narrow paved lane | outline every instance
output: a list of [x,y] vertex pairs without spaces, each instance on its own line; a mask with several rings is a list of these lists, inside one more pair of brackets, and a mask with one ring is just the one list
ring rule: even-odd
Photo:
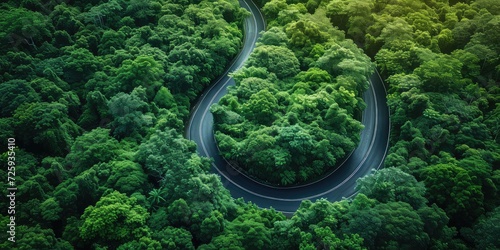
[[233,72],[242,66],[254,48],[260,32],[265,29],[265,21],[258,8],[249,0],[240,0],[241,6],[250,11],[252,15],[245,20],[245,33],[244,46],[241,52],[221,78],[216,81],[210,88],[205,91],[193,109],[186,132],[186,137],[197,142],[199,155],[213,158],[212,171],[219,174],[224,185],[235,198],[243,197],[246,201],[250,201],[261,207],[273,207],[277,210],[290,213],[296,211],[302,200],[307,199],[315,200],[321,198],[326,198],[333,201],[352,196],[355,192],[354,188],[357,179],[369,173],[373,169],[378,169],[383,162],[388,148],[389,125],[389,112],[386,102],[386,92],[378,73],[373,74],[370,80],[370,87],[364,94],[364,99],[368,107],[364,110],[362,122],[366,128],[362,131],[360,145],[344,163],[334,173],[320,181],[310,185],[285,189],[266,186],[255,182],[234,170],[218,153],[213,131],[213,117],[210,111],[210,106],[219,101],[221,97],[227,93],[227,87],[235,84],[233,79],[227,76],[229,72]]

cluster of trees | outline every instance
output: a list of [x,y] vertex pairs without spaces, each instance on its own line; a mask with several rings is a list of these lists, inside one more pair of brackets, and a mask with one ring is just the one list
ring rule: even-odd
[[[182,138],[184,122],[188,116],[191,103],[208,84],[222,73],[241,47],[243,18],[248,14],[235,0],[205,1],[186,1],[96,0],[90,1],[8,1],[0,4],[0,49],[5,52],[0,58],[1,70],[0,77],[0,140],[5,142],[12,137],[16,139],[16,203],[16,243],[1,240],[0,249],[191,249],[210,240],[223,231],[223,221],[237,217],[239,208],[215,174],[209,174],[209,160],[198,157],[195,143]],[[2,147],[0,160],[7,163],[7,147]],[[0,219],[4,225],[10,218],[3,212]],[[1,199],[0,207],[8,207],[8,200]],[[6,177],[7,168],[1,168],[0,173]],[[0,184],[5,191],[7,182]]]
[[[294,215],[288,219],[272,210],[259,210],[252,206],[245,207],[245,212],[227,224],[224,233],[214,238],[210,244],[202,245],[200,249],[383,249],[463,249],[467,247],[460,241],[453,238],[457,233],[456,228],[447,226],[449,219],[444,211],[434,204],[429,205],[424,195],[426,191],[422,182],[418,182],[413,176],[397,168],[386,168],[360,180],[357,187],[359,194],[352,200],[345,200],[333,203],[321,198],[315,202],[304,201]],[[499,218],[497,213],[495,219],[485,220],[479,230],[483,230],[489,225]]]
[[[497,1],[486,0],[466,1],[372,1],[331,0],[327,5],[327,14],[332,22],[343,30],[372,56],[388,84],[388,101],[391,111],[391,147],[384,166],[399,168],[411,174],[424,183],[427,191],[425,197],[445,211],[450,220],[449,225],[459,228],[461,239],[469,245],[483,249],[500,247],[500,243],[482,230],[498,216],[500,178],[500,139],[499,114],[500,48],[498,44],[500,31],[500,11]],[[496,226],[491,229],[491,233],[499,230]]]
[[285,186],[308,182],[334,169],[357,145],[363,125],[357,120],[365,105],[361,97],[368,86],[368,76],[372,73],[373,67],[368,57],[350,40],[344,39],[342,32],[330,26],[323,7],[319,8],[313,15],[309,13],[302,3],[288,5],[283,1],[270,1],[262,9],[270,28],[262,34],[255,49],[243,68],[231,74],[237,83],[211,110],[214,115],[217,139],[221,153],[248,174],[258,180],[275,185]]
[[[1,49],[7,53],[1,58],[2,73],[0,79],[3,83],[0,90],[9,95],[2,98],[2,128],[14,128],[24,146],[60,156],[67,154],[76,136],[93,128],[110,124],[113,136],[119,139],[132,136],[138,141],[147,134],[144,126],[151,126],[162,112],[167,112],[181,120],[186,120],[190,104],[201,90],[222,73],[226,65],[237,53],[241,45],[242,31],[242,19],[248,13],[233,2],[212,2],[138,1],[114,0],[110,1],[78,2],[70,4],[62,2],[54,6],[48,4],[44,5],[30,1],[2,3],[0,29]],[[42,121],[42,114],[50,114],[55,124]],[[157,106],[149,104],[156,99]]]
[[[0,6],[0,49],[5,52],[0,58],[0,141],[16,137],[16,242],[0,241],[0,249],[397,249],[499,249],[500,211],[499,205],[500,167],[499,47],[498,42],[500,9],[494,0],[458,1],[388,1],[324,0],[259,2],[270,25],[246,68],[234,74],[239,84],[220,105],[213,108],[220,130],[228,131],[227,135],[218,134],[220,144],[237,145],[233,138],[254,129],[255,138],[242,146],[251,149],[277,142],[283,149],[270,148],[254,159],[269,162],[305,161],[304,166],[312,166],[322,160],[334,159],[327,140],[344,143],[359,124],[353,119],[364,106],[358,96],[367,87],[362,80],[371,70],[369,61],[343,36],[344,32],[372,56],[388,84],[392,128],[391,148],[383,169],[358,181],[358,196],[333,203],[325,200],[305,201],[290,219],[272,209],[263,209],[230,196],[217,176],[209,173],[210,160],[197,156],[196,144],[181,137],[192,100],[214,79],[237,52],[241,42],[242,19],[246,14],[234,0],[203,1],[139,0],[57,1],[4,1]],[[0,149],[0,162],[7,162],[6,146]],[[7,225],[10,219],[3,209],[0,224]],[[0,207],[8,208],[7,199],[0,199]],[[1,181],[0,188],[5,192],[8,184]],[[0,174],[7,177],[6,168],[1,168]],[[286,158],[286,151],[294,153],[291,159]]]

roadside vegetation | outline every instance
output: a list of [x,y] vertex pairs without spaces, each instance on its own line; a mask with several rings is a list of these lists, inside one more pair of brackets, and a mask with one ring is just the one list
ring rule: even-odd
[[344,38],[344,33],[333,27],[326,16],[325,8],[319,8],[311,15],[302,3],[288,5],[284,2],[270,2],[261,9],[269,22],[267,31],[262,34],[254,51],[243,68],[232,74],[237,84],[212,109],[216,126],[216,139],[224,157],[238,166],[247,174],[261,182],[279,186],[294,185],[309,182],[335,169],[358,144],[363,126],[359,120],[365,105],[362,95],[368,87],[368,78],[373,72],[373,65],[368,57],[350,40]]

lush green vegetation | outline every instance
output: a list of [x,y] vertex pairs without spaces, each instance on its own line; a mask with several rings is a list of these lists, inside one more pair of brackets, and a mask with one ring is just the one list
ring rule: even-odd
[[[261,181],[276,185],[290,185],[307,182],[324,174],[340,163],[357,145],[363,125],[354,117],[359,117],[365,105],[361,97],[368,86],[367,80],[373,69],[370,59],[350,40],[344,39],[343,33],[329,24],[324,8],[318,8],[312,16],[302,4],[277,3],[273,1],[263,6],[263,11],[269,23],[269,29],[262,34],[257,46],[243,68],[232,74],[237,84],[212,109],[216,125],[216,137],[222,154],[251,176]],[[284,19],[279,17],[280,13],[295,13]]]
[[[427,203],[435,204],[445,211],[450,220],[449,225],[460,229],[460,236],[468,246],[499,247],[498,242],[481,234],[481,225],[495,216],[494,210],[500,203],[498,188],[500,184],[499,110],[500,50],[498,43],[500,31],[500,10],[496,1],[482,0],[472,1],[421,1],[331,1],[327,6],[327,15],[353,38],[374,58],[383,77],[387,80],[389,87],[388,103],[390,107],[392,130],[390,151],[384,166],[398,168],[414,176],[425,184]],[[492,217],[480,219],[492,211]]]
[[[246,68],[234,74],[238,84],[219,106],[213,108],[220,125],[219,141],[228,145],[275,145],[283,148],[268,147],[283,153],[283,162],[306,169],[338,157],[329,158],[325,132],[338,134],[338,141],[356,141],[355,135],[357,114],[363,107],[358,94],[366,87],[360,79],[370,72],[370,65],[354,44],[362,48],[375,62],[388,86],[392,129],[390,151],[385,163],[386,168],[358,181],[359,194],[351,200],[304,202],[290,219],[272,209],[262,209],[230,196],[217,176],[209,173],[210,160],[196,155],[196,144],[181,137],[190,106],[203,88],[219,75],[241,46],[243,17],[248,14],[233,0],[204,1],[136,0],[48,1],[43,3],[27,0],[0,4],[0,74],[0,138],[3,146],[9,137],[16,137],[16,243],[0,240],[0,249],[463,249],[499,249],[500,126],[500,45],[500,8],[495,0],[458,1],[326,0],[259,2],[270,25]],[[0,225],[9,224],[8,199],[0,199]],[[329,128],[327,118],[352,124],[355,128]],[[244,144],[243,131],[263,131]],[[307,156],[287,161],[285,149],[297,156],[308,151]],[[276,158],[260,151],[259,159],[276,163]],[[6,145],[1,149],[0,162],[7,162],[8,153]],[[289,175],[302,182],[301,171]],[[2,194],[6,196],[7,182],[1,181]],[[274,180],[286,184],[290,180],[279,176]],[[0,174],[6,178],[7,167],[2,167]],[[2,230],[2,239],[7,239],[6,230]]]
[[[242,38],[242,20],[249,13],[239,7],[238,1],[112,1],[46,1],[11,1],[0,6],[1,56],[0,140],[6,142],[9,137],[16,138],[16,183],[18,188],[16,214],[17,233],[15,246],[8,241],[4,229],[0,249],[72,249],[104,248],[141,249],[191,248],[210,241],[213,236],[221,233],[223,221],[237,217],[238,208],[216,175],[208,173],[208,159],[202,159],[195,153],[196,145],[181,137],[191,103],[210,82],[221,74],[240,49]],[[2,209],[1,223],[7,225],[7,210]],[[2,147],[2,162],[7,163],[7,147]],[[1,198],[0,206],[7,209],[9,200]],[[1,175],[7,177],[7,168],[1,168]],[[6,191],[7,183],[2,182],[2,189]]]

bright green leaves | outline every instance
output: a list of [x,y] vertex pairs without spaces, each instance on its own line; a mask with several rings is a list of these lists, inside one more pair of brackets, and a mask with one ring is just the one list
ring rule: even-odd
[[161,87],[156,94],[154,98],[154,102],[156,103],[158,107],[168,109],[172,109],[177,106],[174,98],[168,88],[162,87]]
[[423,90],[430,92],[438,92],[442,93],[451,92],[455,92],[463,87],[463,82],[461,72],[462,67],[462,63],[456,59],[444,56],[432,60],[424,62],[421,66],[415,69],[414,73],[419,76],[422,80],[423,84]]
[[88,129],[98,124],[101,126],[106,125],[109,121],[109,114],[108,101],[106,97],[99,91],[92,91],[87,94],[85,108],[82,114],[79,118],[78,123],[83,127]]
[[205,1],[202,5],[185,6],[177,11],[174,6],[165,7],[164,13],[173,12],[177,15],[168,14],[159,19],[160,25],[156,28],[157,40],[163,42],[153,45],[159,47],[168,52],[169,67],[165,69],[166,74],[165,79],[172,93],[176,95],[186,95],[191,101],[214,79],[223,73],[225,66],[229,63],[230,59],[236,55],[241,44],[242,32],[238,29],[240,20],[247,12],[242,9],[224,1],[212,2]]
[[268,2],[267,2],[262,9],[262,11],[266,17],[267,18],[271,20],[275,19],[278,15],[279,12],[287,7],[287,4],[285,0],[272,0]]
[[372,65],[369,58],[362,54],[358,48],[354,47],[352,43],[346,42],[332,44],[331,48],[326,51],[323,56],[318,59],[317,66],[322,69],[327,71],[331,75],[335,77],[342,75],[348,76],[353,78],[357,84],[360,84],[365,87],[359,89],[363,90],[368,87],[365,83],[368,79],[368,77],[373,71]]
[[[271,243],[272,239],[273,225],[285,219],[283,215],[273,209],[258,209],[255,205],[242,203],[240,206],[240,210],[238,216],[230,221],[226,221],[224,231],[219,235],[213,238],[211,242],[208,244],[200,246],[200,249],[271,249],[272,247]],[[212,215],[210,220],[217,226],[218,224],[216,219]]]
[[[200,92],[204,86],[207,86],[210,82],[211,77],[216,77],[208,74],[213,72],[212,67],[217,67],[213,64],[216,63],[207,50],[198,48],[193,44],[188,42],[175,47],[168,56],[169,61],[170,61],[174,64],[170,67],[166,77],[172,87],[174,93],[183,93],[188,92],[190,98],[194,98],[193,94]],[[201,73],[206,71],[208,73]]]
[[274,226],[272,234],[271,245],[270,249],[316,249],[320,248],[351,249],[365,249],[363,246],[363,240],[359,235],[342,232],[339,230],[345,230],[345,228],[339,229],[341,225],[343,226],[337,218],[341,218],[346,211],[340,211],[348,208],[349,203],[343,202],[331,203],[323,199],[320,199],[313,203],[309,201],[304,201],[298,210],[291,219],[278,221],[274,222]]
[[[248,171],[251,173],[258,176],[260,175],[259,170],[264,169],[270,170],[274,168],[274,163],[281,164],[277,166],[287,166],[285,165],[291,157],[288,152],[280,152],[275,149],[275,145],[276,139],[270,135],[265,133],[265,131],[257,131],[251,134],[253,136],[246,140],[242,143],[236,146],[236,152],[242,153],[244,157],[248,157],[246,163],[251,163],[258,164],[259,167],[253,167]],[[242,145],[240,149],[237,146]],[[272,161],[273,157],[275,160],[275,162]]]
[[222,225],[220,216],[217,211],[224,216],[233,208],[234,204],[229,195],[216,175],[204,173],[209,169],[209,163],[207,159],[201,158],[195,153],[196,144],[183,138],[174,130],[164,132],[157,130],[148,141],[142,144],[139,148],[136,159],[144,168],[150,179],[156,179],[160,187],[149,192],[148,199],[150,208],[154,209],[160,207],[168,206],[168,220],[171,225],[186,227],[198,239],[208,241],[211,237],[202,233],[217,228],[215,221]]
[[391,91],[400,94],[398,93],[403,93],[409,91],[414,88],[419,89],[421,88],[422,84],[421,80],[417,75],[413,74],[395,74],[390,76],[387,80],[391,85]]
[[135,87],[141,86],[145,88],[147,93],[148,99],[152,99],[154,95],[159,88],[163,83],[162,79],[165,73],[162,65],[158,62],[151,56],[146,56],[142,55],[133,60],[127,60],[123,61],[122,65],[117,71],[117,75],[116,80],[121,87],[121,91],[127,93],[131,92]]
[[107,26],[116,27],[116,18],[121,16],[124,9],[122,5],[120,5],[124,3],[116,0],[112,0],[105,3],[99,5],[95,5],[84,13],[83,12],[80,16],[81,21],[88,23],[92,23],[98,26]]
[[83,239],[89,241],[93,241],[98,243],[107,244],[114,242],[125,242],[131,239],[139,239],[145,234],[144,229],[146,220],[149,216],[146,209],[138,205],[135,198],[130,198],[121,193],[115,191],[104,196],[97,202],[95,206],[89,206],[85,211],[81,218],[83,223],[80,229],[80,234]]
[[[330,37],[343,37],[343,31],[336,30],[325,20],[324,9],[332,22],[373,55],[382,48],[375,57],[384,77],[388,77],[394,145],[385,163],[417,174],[427,187],[426,198],[444,208],[449,215],[435,205],[426,206],[421,184],[409,175],[391,168],[360,180],[360,194],[352,201],[304,203],[290,221],[275,211],[252,209],[241,203],[235,204],[216,176],[205,174],[211,164],[195,154],[195,145],[179,136],[191,101],[214,79],[220,75],[241,44],[241,17],[247,14],[233,1],[175,1],[171,2],[111,0],[101,4],[75,2],[72,6],[59,3],[47,17],[37,1],[22,1],[18,9],[4,7],[0,33],[6,35],[1,46],[25,51],[7,51],[2,61],[0,138],[15,136],[22,148],[38,154],[34,156],[19,150],[19,198],[25,206],[20,206],[17,248],[24,249],[114,248],[119,249],[218,249],[270,248],[275,249],[322,248],[341,249],[384,248],[461,249],[454,230],[447,226],[450,215],[452,225],[471,226],[470,236],[464,227],[460,232],[469,245],[480,249],[497,247],[497,212],[480,217],[481,212],[493,210],[498,204],[499,178],[497,144],[500,124],[496,83],[498,79],[498,8],[492,0],[477,0],[472,4],[437,1],[367,1],[349,0],[322,2],[314,0],[299,2],[269,1],[263,13],[276,19],[268,22],[270,29],[263,34],[252,64],[233,74],[238,84],[213,110],[219,130],[216,135],[224,155],[239,167],[249,166],[251,175],[263,174],[281,185],[304,182],[336,163],[355,146],[362,125],[353,118],[365,107],[360,97],[368,85],[366,80],[371,71],[368,58],[361,56],[354,43],[330,41]],[[90,131],[77,138],[81,130],[75,123]],[[147,218],[152,230],[144,226]],[[451,53],[445,57],[437,52]],[[149,216],[146,207],[155,215]]]
[[[212,237],[217,235],[223,230],[224,226],[223,219],[234,208],[234,204],[228,192],[222,185],[218,176],[211,174],[190,175],[186,180],[180,180],[182,183],[174,188],[175,192],[171,192],[164,196],[169,204],[167,209],[169,222],[174,226],[187,228],[195,238],[207,243]],[[209,230],[212,234],[206,234]],[[168,187],[165,183],[163,186]]]
[[200,235],[201,235],[200,240],[207,242],[213,238],[214,237],[220,234],[224,229],[224,219],[223,215],[219,212],[215,210],[211,213],[210,217],[205,218],[201,224],[200,229],[201,230]]
[[118,156],[118,151],[120,147],[118,141],[117,141],[109,135],[110,131],[109,129],[97,128],[78,137],[72,146],[70,152],[66,157],[68,163],[69,163],[75,174],[80,173],[98,163],[109,162]]
[[410,51],[407,51],[406,48],[402,49],[395,50],[391,50],[383,48],[379,51],[375,57],[376,61],[377,61],[377,65],[382,75],[391,75],[399,73],[407,73],[411,72],[415,68],[412,64],[411,55]]
[[253,249],[262,249],[269,244],[270,240],[270,230],[264,227],[263,223],[250,219],[252,218],[247,218],[243,221],[234,221],[228,225],[228,230],[234,232],[242,238],[241,241],[243,246]]
[[[324,119],[324,126],[328,129],[332,129],[342,136],[346,136],[352,138],[357,138],[356,133],[362,129],[363,125],[358,121],[353,119],[348,115],[352,115],[353,111],[349,112],[344,109],[339,107],[339,106],[336,102],[330,106],[326,112]],[[353,108],[349,106],[352,109]]]
[[328,40],[328,34],[320,29],[320,26],[316,23],[312,21],[308,20],[299,20],[299,21],[288,24],[285,30],[289,38],[290,38],[289,42],[293,47],[298,48],[303,48],[303,49],[312,47],[315,44],[322,44]]
[[121,245],[116,249],[119,250],[159,250],[164,249],[159,241],[151,239],[152,238],[147,237],[143,237],[138,240],[133,240]]
[[356,234],[348,235],[350,234],[344,234],[342,238],[336,236],[328,226],[323,228],[317,228],[313,231],[315,232],[317,240],[316,239],[317,245],[322,246],[328,247],[336,249],[353,249],[360,250],[365,249],[363,246],[363,238]]
[[[236,215],[236,206],[216,175],[206,174],[210,162],[195,155],[195,144],[182,138],[183,120],[188,117],[190,103],[209,83],[223,72],[228,62],[238,53],[242,36],[243,17],[248,14],[234,0],[206,1],[178,1],[171,3],[160,1],[95,1],[47,4],[28,0],[17,3],[9,1],[2,3],[0,26],[1,49],[6,52],[0,61],[0,91],[4,95],[0,100],[0,139],[16,137],[18,162],[19,202],[27,206],[18,206],[16,245],[19,249],[192,249],[223,232],[227,218],[233,219]],[[157,226],[154,233],[145,225],[149,215],[148,208],[152,211],[163,211],[162,221],[149,223]],[[169,209],[173,216],[181,216],[180,220],[165,215],[166,207],[184,199],[183,206]],[[170,137],[158,139],[155,130],[162,131]],[[2,249],[13,248],[9,245],[0,244]],[[140,157],[133,158],[138,150]],[[3,224],[6,217],[0,216]]]
[[380,36],[381,39],[385,42],[386,46],[387,46],[391,47],[393,42],[396,42],[400,40],[404,40],[411,41],[413,38],[413,32],[412,28],[404,19],[400,18],[395,18],[392,22],[387,24],[382,30]]
[[125,194],[130,195],[133,193],[138,192],[142,193],[147,182],[147,176],[140,165],[134,162],[126,160],[116,161],[111,162],[107,168],[100,168],[99,171],[106,171],[110,173],[105,185]]
[[[256,94],[262,91],[261,95],[267,95],[268,93],[273,94],[277,91],[271,79],[264,79],[257,77],[251,76],[242,79],[238,86],[235,90],[237,94],[238,99],[234,101],[241,100],[248,100],[251,96]],[[232,106],[233,105],[238,105],[239,103],[234,104],[230,102],[233,100],[229,100],[231,106],[233,110],[238,110],[238,106]],[[275,97],[272,98],[275,99]]]
[[74,6],[69,6],[64,3],[54,6],[54,10],[49,15],[53,22],[56,32],[66,32],[66,34],[71,35],[75,34],[80,29],[84,27],[82,23],[77,16],[80,14],[80,9]]
[[156,1],[131,0],[126,6],[126,11],[124,12],[134,18],[135,22],[138,26],[147,25],[150,21],[155,22],[159,15],[161,8],[161,4]]
[[123,49],[123,45],[121,41],[125,40],[125,36],[124,32],[111,30],[108,30],[103,33],[99,44],[98,47],[99,54],[110,54],[114,52],[114,50]]
[[332,83],[332,78],[328,73],[327,71],[314,67],[310,67],[307,71],[303,71],[296,75],[296,79],[299,81],[311,83],[316,83],[315,88],[313,86],[313,90],[315,90],[322,84]]
[[[327,15],[331,20],[332,24],[339,27],[344,30],[349,29],[348,35],[353,35],[357,34],[357,31],[363,27],[362,25],[364,24],[366,30],[367,24],[371,24],[372,20],[371,13],[374,6],[374,1],[365,1],[353,0],[349,1],[343,0],[333,0],[328,2],[326,9],[327,11]],[[364,22],[359,19],[365,19]]]
[[244,67],[232,74],[236,82],[236,86],[229,89],[229,94],[223,97],[218,104],[212,107],[216,128],[216,137],[223,155],[237,164],[251,175],[261,180],[278,185],[291,185],[304,182],[334,168],[336,163],[354,148],[359,138],[359,133],[363,127],[360,122],[352,118],[366,106],[360,97],[368,87],[368,77],[374,68],[369,59],[351,41],[343,40],[343,35],[326,22],[324,9],[310,16],[302,4],[288,4],[278,1],[270,1],[264,8],[264,13],[277,18],[271,21],[273,27],[262,34],[257,46]]
[[[329,167],[334,165],[340,157],[350,150],[354,148],[354,141],[339,134],[325,132],[321,132],[316,128],[305,125],[294,124],[280,127],[274,126],[246,133],[248,138],[239,142],[238,140],[220,132],[216,133],[216,137],[219,141],[219,145],[222,151],[227,153],[226,157],[233,157],[231,153],[240,155],[241,161],[246,166],[253,166],[247,170],[252,175],[269,180],[277,181],[283,185],[288,185],[298,181],[301,182],[306,180],[312,176],[319,174]],[[340,124],[346,124],[343,134],[347,131],[355,131],[362,127],[356,126],[351,126],[351,120],[356,124],[360,122],[351,119],[346,117],[340,117]],[[326,136],[320,133],[328,133],[330,140]],[[332,151],[333,147],[338,149]],[[223,131],[230,131],[226,129]]]
[[264,89],[254,94],[250,97],[249,101],[243,104],[242,111],[248,119],[257,121],[259,123],[265,125],[271,125],[276,118],[276,113],[278,109],[278,103],[276,98],[266,89]]
[[278,143],[282,148],[287,149],[290,153],[290,155],[294,155],[294,159],[297,165],[303,165],[307,159],[307,155],[315,146],[313,142],[313,138],[307,130],[298,125],[292,125],[294,126],[284,127],[280,129],[276,138]]
[[255,66],[256,67],[263,67],[267,68],[270,72],[275,73],[277,77],[281,79],[288,77],[293,76],[299,72],[299,62],[293,52],[287,48],[270,45],[263,45],[256,48],[247,62],[247,67]]
[[285,46],[288,42],[288,38],[284,31],[279,27],[272,27],[267,31],[262,33],[257,43],[257,45],[261,44],[268,45],[281,46]]
[[[137,162],[144,166],[147,174],[159,178],[167,177],[168,190],[173,190],[183,178],[185,178],[190,175],[201,173],[199,158],[194,157],[191,161],[191,155],[186,152],[192,152],[196,147],[196,143],[184,139],[173,130],[163,132],[161,131],[156,131],[147,142],[141,144],[141,145],[136,156]],[[188,161],[192,164],[187,165]]]
[[162,249],[180,249],[193,250],[195,249],[192,242],[193,238],[189,231],[182,228],[177,228],[169,226],[152,234],[153,238],[158,240],[161,244]]

